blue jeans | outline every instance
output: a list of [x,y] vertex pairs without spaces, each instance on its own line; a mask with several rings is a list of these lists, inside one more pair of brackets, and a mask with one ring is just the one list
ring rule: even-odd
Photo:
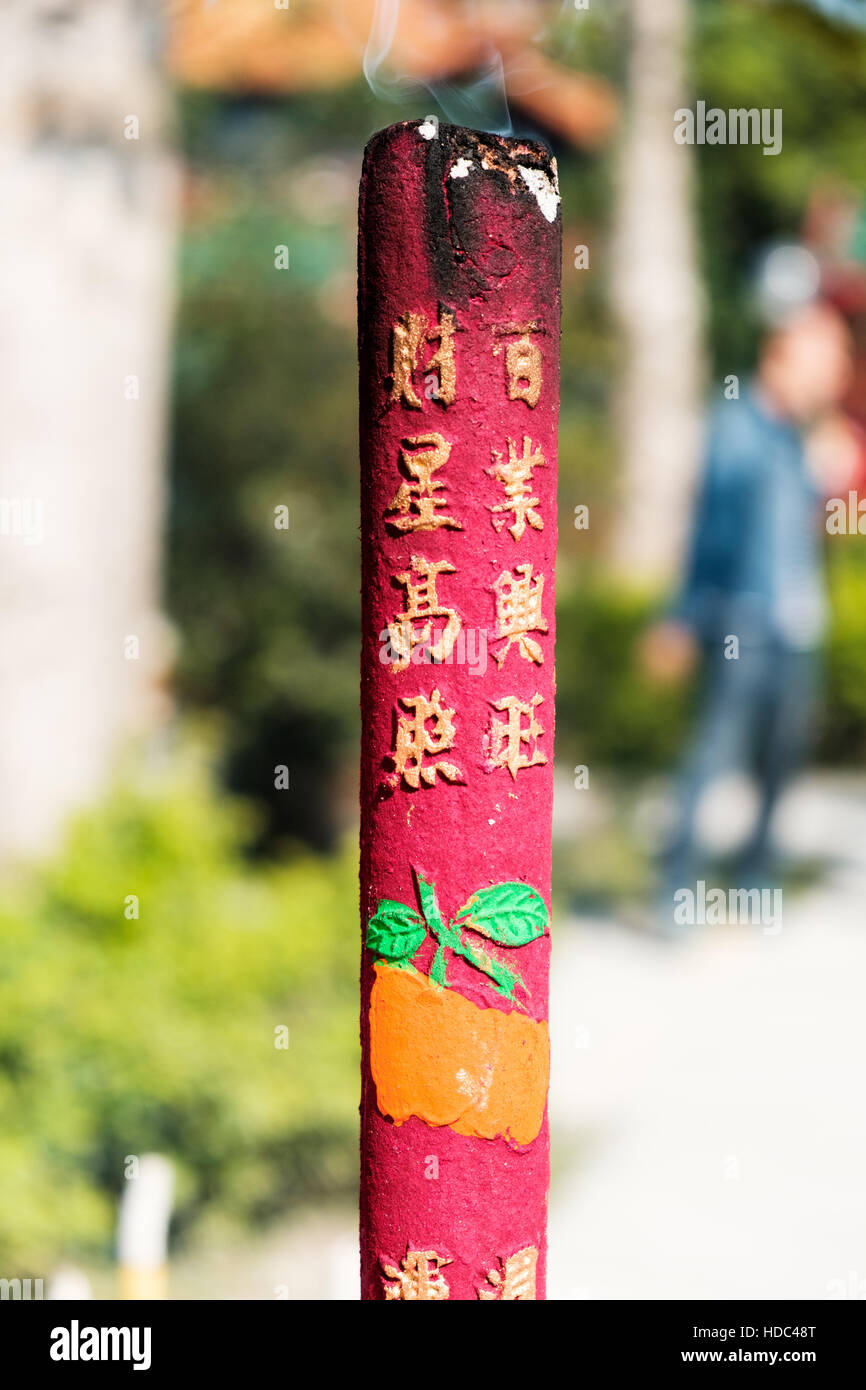
[[818,684],[818,659],[815,650],[797,650],[773,640],[753,646],[741,646],[738,659],[725,659],[721,641],[705,650],[703,688],[696,728],[690,742],[681,776],[678,822],[674,837],[662,859],[666,882],[677,887],[693,884],[698,866],[695,819],[698,803],[706,788],[718,778],[733,773],[749,773],[757,780],[760,802],[755,828],[740,855],[739,871],[744,878],[761,878],[769,869],[769,837],[773,813],[781,791],[802,763],[810,743]]

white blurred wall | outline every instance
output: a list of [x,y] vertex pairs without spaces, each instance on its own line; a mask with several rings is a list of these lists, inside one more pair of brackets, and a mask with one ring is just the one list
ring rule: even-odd
[[[156,65],[159,0],[5,0],[0,9],[0,702],[0,857],[50,849],[67,809],[91,797],[103,784],[114,751],[126,735],[151,723],[157,707],[156,682],[165,660],[165,633],[159,615],[164,435],[173,264],[176,170],[163,141],[164,104]],[[127,636],[139,637],[140,657],[131,660],[123,645]]]

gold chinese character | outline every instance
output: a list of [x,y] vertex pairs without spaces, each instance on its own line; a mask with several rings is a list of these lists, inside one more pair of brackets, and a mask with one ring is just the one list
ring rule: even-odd
[[382,1268],[387,1279],[397,1282],[388,1283],[383,1280],[386,1300],[444,1301],[449,1299],[450,1289],[442,1273],[442,1268],[453,1262],[432,1251],[408,1251],[402,1260],[400,1269],[382,1260]]
[[[455,764],[445,761],[424,762],[425,755],[435,755],[452,749],[455,739],[454,710],[442,705],[440,691],[434,688],[429,701],[422,695],[400,698],[400,703],[410,714],[398,714],[395,752],[391,755],[395,771],[389,779],[391,785],[396,786],[401,779],[412,789],[418,789],[422,782],[427,786],[435,784],[437,773],[451,783],[462,781],[463,774]],[[427,721],[434,721],[432,729],[427,729]]]
[[431,328],[425,315],[408,312],[402,316],[394,326],[392,337],[392,379],[391,400],[396,401],[402,399],[413,408],[421,409],[422,403],[414,388],[413,375],[416,369],[418,353],[422,343],[438,340],[439,346],[423,368],[424,374],[436,370],[440,379],[435,398],[448,406],[456,400],[456,372],[454,348],[454,335],[457,327],[455,314],[451,310],[440,309],[439,322]]
[[[493,767],[507,767],[515,781],[518,770],[545,763],[548,759],[538,750],[538,739],[545,731],[535,718],[535,707],[543,702],[543,697],[537,692],[529,702],[521,701],[517,696],[509,696],[498,702],[492,702],[494,710],[507,711],[507,719],[502,721],[492,716],[490,731],[486,741],[490,761]],[[521,724],[523,719],[529,722],[525,725]]]
[[533,509],[540,503],[538,497],[532,495],[532,467],[546,465],[539,445],[533,450],[529,436],[523,436],[523,456],[518,456],[516,442],[508,438],[508,458],[506,462],[498,450],[491,451],[497,462],[488,470],[488,474],[504,486],[506,502],[489,508],[493,514],[492,523],[498,533],[506,525],[506,517],[497,517],[501,513],[513,513],[514,521],[508,529],[514,540],[519,540],[524,533],[527,522],[533,530],[543,530],[544,524],[540,514]]
[[[440,604],[436,586],[437,576],[443,572],[454,572],[456,567],[447,561],[430,562],[426,558],[412,555],[412,570],[395,576],[407,589],[407,607],[388,628],[391,647],[397,658],[391,665],[391,671],[396,673],[408,667],[414,651],[420,648],[426,651],[430,660],[436,662],[447,660],[453,649],[462,624],[457,612]],[[447,618],[445,626],[433,640],[433,620],[437,618]],[[414,619],[423,619],[423,625],[417,628],[412,624]]]
[[544,581],[544,575],[536,576],[533,584],[532,564],[515,567],[514,574],[504,570],[495,582],[497,627],[496,638],[507,638],[506,645],[493,654],[500,669],[513,643],[517,643],[520,655],[528,660],[543,664],[544,657],[540,644],[527,634],[531,632],[547,633],[548,627],[541,610]]
[[[434,432],[404,439],[400,453],[401,465],[411,481],[402,483],[386,512],[398,514],[389,519],[387,524],[398,531],[433,530],[443,527],[462,530],[463,526],[452,517],[438,513],[437,509],[446,505],[446,498],[436,495],[445,485],[432,475],[445,464],[450,454],[451,444],[439,433]],[[418,452],[407,452],[410,448]]]
[[504,1271],[492,1270],[487,1275],[488,1282],[494,1286],[491,1290],[482,1288],[477,1291],[480,1300],[519,1301],[536,1301],[536,1272],[538,1253],[536,1247],[528,1247],[519,1251],[504,1261]]
[[[497,333],[507,336],[517,335],[517,341],[508,343],[505,350],[505,362],[508,399],[513,400],[522,399],[533,409],[540,397],[542,381],[542,359],[540,349],[530,335],[540,332],[539,326],[532,321],[525,324],[509,324],[497,329]],[[494,350],[494,355],[498,355],[501,349],[498,345]]]

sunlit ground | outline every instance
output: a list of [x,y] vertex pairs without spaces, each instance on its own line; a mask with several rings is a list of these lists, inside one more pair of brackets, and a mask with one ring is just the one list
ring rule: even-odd
[[861,907],[866,879],[866,784],[861,780],[814,777],[792,792],[780,818],[780,838],[788,851],[825,856],[826,868],[815,885],[785,898],[782,930],[776,935],[745,925],[695,929],[683,944],[664,944],[617,927],[575,920],[560,929],[552,972],[553,1076],[551,1107],[555,1171],[549,1224],[552,1298],[835,1298],[866,1295],[866,1193],[863,1182],[866,1118],[862,1102],[866,1031],[862,1001],[866,954]]

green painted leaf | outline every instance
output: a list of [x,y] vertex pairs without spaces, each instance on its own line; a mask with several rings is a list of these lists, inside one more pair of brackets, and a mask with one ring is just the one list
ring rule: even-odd
[[525,990],[524,982],[518,973],[510,970],[503,962],[487,951],[478,948],[474,950],[470,948],[465,951],[466,957],[474,965],[488,975],[493,981],[498,992],[506,998],[513,1000],[515,989],[518,985]]
[[436,897],[434,885],[426,880],[421,871],[414,869],[421,904],[428,927],[438,936],[444,925]]
[[437,948],[430,970],[430,977],[434,982],[443,987],[448,985],[445,952],[445,948],[441,943]]
[[379,902],[376,913],[368,922],[365,945],[389,961],[406,960],[412,956],[425,939],[426,928],[423,920],[417,912],[401,903],[386,899]]
[[549,914],[545,903],[539,892],[526,884],[514,881],[497,884],[477,891],[461,910],[457,919],[473,930],[504,946],[515,947],[524,945],[544,935],[549,923]]

